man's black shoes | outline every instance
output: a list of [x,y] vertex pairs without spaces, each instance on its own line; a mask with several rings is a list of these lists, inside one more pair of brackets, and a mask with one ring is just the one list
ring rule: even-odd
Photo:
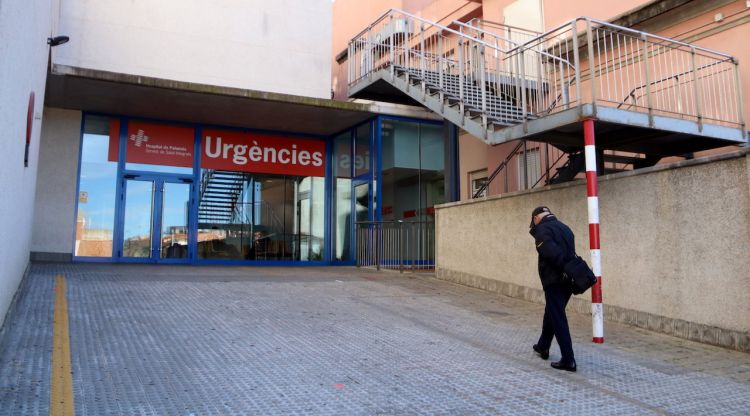
[[551,363],[551,367],[555,368],[555,369],[568,371],[572,372],[576,372],[577,371],[576,362],[574,361],[565,362],[561,360],[562,361],[553,362]]
[[537,344],[534,344],[532,348],[536,353],[538,355],[544,360],[547,360],[549,357],[549,349],[544,350],[540,348]]

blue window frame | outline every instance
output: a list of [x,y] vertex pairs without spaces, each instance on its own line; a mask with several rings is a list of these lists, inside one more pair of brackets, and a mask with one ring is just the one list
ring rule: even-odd
[[[382,221],[383,169],[383,122],[389,120],[441,126],[442,122],[391,116],[376,116],[360,124],[328,137],[295,132],[232,128],[223,126],[188,123],[178,123],[165,120],[139,118],[136,120],[185,126],[194,129],[193,170],[180,173],[169,173],[144,170],[125,169],[134,165],[125,163],[127,127],[131,117],[85,113],[81,124],[81,141],[83,141],[86,118],[92,116],[101,116],[114,118],[120,121],[118,148],[117,173],[114,207],[114,231],[111,257],[97,257],[79,256],[74,254],[74,261],[93,262],[145,262],[232,265],[309,265],[354,264],[354,223],[358,207],[356,192],[367,189],[367,219]],[[323,238],[321,258],[314,260],[235,260],[202,258],[199,254],[199,215],[201,171],[201,140],[203,132],[206,128],[281,135],[288,135],[326,141],[326,162],[323,190]],[[152,256],[148,258],[127,258],[123,256],[123,244],[125,229],[127,180],[149,180],[157,186],[175,183],[190,183],[190,197],[187,203],[187,254],[183,257],[168,259]],[[334,166],[334,138],[348,135],[350,142],[348,173],[350,186],[349,245],[350,256],[343,260],[337,258],[334,245],[336,244],[335,193],[336,166]],[[79,176],[76,192],[80,193],[81,179],[81,159],[79,155]],[[153,232],[160,232],[161,228],[158,217],[152,225]],[[156,200],[154,208],[158,214],[165,202]],[[159,247],[155,238],[150,247],[155,253]],[[365,157],[364,166],[357,164],[357,157]],[[76,204],[76,218],[80,205]],[[154,195],[161,196],[163,191],[159,191]],[[357,142],[358,138],[360,146],[358,151]],[[145,165],[136,165],[139,169]]]

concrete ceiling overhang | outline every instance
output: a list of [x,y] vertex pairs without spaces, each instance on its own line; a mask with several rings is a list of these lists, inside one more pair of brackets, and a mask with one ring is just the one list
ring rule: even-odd
[[164,120],[322,135],[331,135],[346,129],[375,116],[372,105],[282,94],[170,80],[59,65],[54,65],[48,73],[45,100],[46,106],[94,112]]

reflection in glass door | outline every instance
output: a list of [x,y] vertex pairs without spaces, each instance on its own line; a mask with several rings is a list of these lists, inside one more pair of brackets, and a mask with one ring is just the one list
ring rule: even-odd
[[188,259],[188,217],[191,185],[187,183],[180,183],[164,182],[162,188],[161,226],[160,245],[159,250],[161,259]]
[[155,196],[155,182],[142,180],[127,180],[125,190],[126,194],[123,233],[123,245],[122,256],[128,258],[150,258],[152,251],[152,242],[153,216]]
[[365,182],[365,183],[354,185],[354,203],[355,221],[357,222],[370,220],[370,199],[369,182]]
[[188,259],[189,224],[188,219],[191,184],[184,182],[171,182],[175,179],[151,178],[127,178],[125,182],[125,199],[123,220],[122,258],[151,261]]

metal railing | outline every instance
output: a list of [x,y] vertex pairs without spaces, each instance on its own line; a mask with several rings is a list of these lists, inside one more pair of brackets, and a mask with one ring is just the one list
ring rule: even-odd
[[356,222],[356,267],[374,267],[378,270],[385,269],[404,271],[425,271],[434,270],[435,262],[435,223],[431,221],[415,221],[400,220],[396,221],[368,221]]
[[[505,158],[490,175],[485,183],[471,196],[473,200],[483,195],[488,196],[508,192],[512,190],[519,190],[532,189],[538,186],[548,185],[555,174],[566,162],[568,153],[548,143],[519,140],[515,147],[509,152]],[[518,166],[516,178],[519,187],[510,186],[509,179],[514,176],[509,173],[510,166]],[[526,155],[535,151],[537,159],[536,170],[530,169],[529,159]],[[498,192],[490,192],[490,185],[497,180],[501,181],[500,189],[494,188]]]
[[398,73],[406,75],[408,88],[435,89],[443,100],[448,96],[458,100],[461,114],[474,117],[465,108],[480,112],[484,127],[518,124],[586,103],[647,113],[651,121],[658,115],[697,121],[701,129],[704,121],[744,129],[738,62],[733,56],[697,46],[586,17],[580,17],[542,34],[538,34],[490,22],[474,20],[468,23],[452,22],[456,30],[392,8],[349,42],[349,86],[353,85],[383,69],[392,80]]

